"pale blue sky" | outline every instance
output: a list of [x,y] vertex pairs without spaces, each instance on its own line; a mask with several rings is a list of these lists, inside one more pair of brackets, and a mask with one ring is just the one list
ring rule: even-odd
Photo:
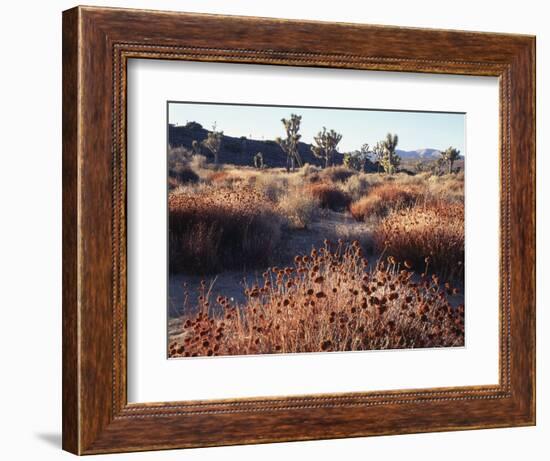
[[254,139],[271,140],[278,136],[284,137],[284,129],[280,119],[289,117],[291,113],[302,115],[301,129],[302,141],[311,143],[314,136],[325,126],[342,134],[342,139],[338,147],[339,152],[346,152],[358,149],[366,142],[372,146],[389,132],[399,134],[398,150],[412,150],[426,148],[444,149],[450,146],[457,147],[464,155],[465,131],[465,114],[425,112],[345,109],[239,105],[170,102],[168,106],[169,123],[183,125],[190,121],[198,122],[209,130],[214,123],[227,135],[239,137],[244,136]]

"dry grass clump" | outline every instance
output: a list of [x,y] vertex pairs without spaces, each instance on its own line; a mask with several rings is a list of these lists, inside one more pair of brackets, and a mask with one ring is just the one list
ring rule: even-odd
[[407,259],[413,264],[416,270],[434,272],[448,280],[463,280],[464,276],[464,206],[460,203],[454,203],[439,201],[405,210],[397,210],[392,212],[385,218],[381,220],[373,232],[373,237],[377,251],[384,251],[398,258]]
[[426,183],[431,196],[438,199],[443,199],[447,201],[460,202],[464,201],[464,173],[459,173],[455,174],[440,176],[431,176]]
[[[243,305],[234,304],[226,296],[218,296],[215,301],[210,301],[204,281],[198,299],[200,312],[182,319],[182,335],[169,343],[169,356],[175,357],[342,351],[464,346],[464,309],[451,307],[448,296],[456,293],[456,289],[447,284],[441,285],[438,278],[424,276],[416,280],[413,272],[390,255],[387,264],[381,263],[369,271],[358,243],[333,245],[326,241],[324,247],[312,250],[311,254],[296,256],[294,265],[282,268],[272,267],[263,274],[263,281],[246,289],[247,302]],[[213,315],[213,303],[223,315]]]
[[312,221],[318,212],[319,206],[319,201],[310,195],[303,193],[301,189],[293,189],[281,198],[278,203],[278,208],[283,216],[287,219],[291,228],[298,229],[305,229]]
[[197,171],[203,169],[207,169],[209,166],[207,158],[205,156],[196,154],[191,157],[191,158],[189,162],[190,166],[192,167],[194,171]]
[[223,269],[239,267],[250,267],[269,264],[268,257],[276,247],[280,237],[281,217],[266,204],[267,198],[253,189],[244,187],[238,189],[210,187],[204,186],[190,191],[182,187],[169,195],[169,233],[170,257],[169,266],[170,272],[214,273]]
[[408,208],[414,205],[418,199],[423,196],[423,190],[419,186],[405,185],[392,182],[388,182],[376,186],[372,188],[368,195],[353,203],[350,207],[350,211],[353,217],[359,221],[363,221],[369,217],[374,216],[384,216],[393,210],[397,209]]
[[168,151],[168,183],[169,191],[183,184],[191,183],[195,183],[199,181],[199,175],[197,175],[190,163],[192,153],[188,150],[182,147],[173,147],[169,146]]
[[299,174],[304,177],[307,177],[311,175],[319,173],[321,170],[321,168],[317,166],[309,164],[310,163],[305,163],[299,171]]
[[289,182],[288,178],[280,174],[274,173],[262,173],[255,178],[254,187],[260,192],[269,198],[273,202],[277,202],[281,197],[285,195],[289,186]]
[[169,170],[179,167],[187,165],[192,157],[192,152],[185,148],[180,146],[176,147],[169,146],[167,154],[168,166]]
[[334,183],[339,182],[343,183],[351,177],[357,175],[358,172],[344,166],[334,166],[323,169],[319,174],[321,180]]
[[357,201],[368,194],[369,191],[378,184],[379,184],[384,180],[380,175],[373,173],[368,174],[364,173],[360,173],[350,177],[343,185],[343,190],[348,193],[351,197],[353,201]]
[[200,179],[198,175],[188,166],[182,166],[169,171],[168,184],[169,190],[173,189],[180,185],[191,183],[197,183]]
[[225,185],[229,185],[237,179],[233,176],[227,171],[220,170],[218,171],[214,171],[210,172],[207,176],[206,181],[214,184],[218,184],[222,186]]
[[310,184],[317,184],[322,182],[322,179],[319,173],[313,173],[305,177],[306,182],[307,182]]
[[351,197],[337,186],[333,184],[321,183],[313,183],[304,189],[313,197],[318,200],[321,207],[330,209],[334,211],[341,211],[347,209],[351,202]]

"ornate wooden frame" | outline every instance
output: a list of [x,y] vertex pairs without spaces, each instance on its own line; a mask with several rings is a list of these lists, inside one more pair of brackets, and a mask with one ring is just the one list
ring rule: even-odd
[[[535,37],[527,36],[287,20],[86,7],[79,7],[63,12],[63,449],[82,454],[422,432],[530,425],[535,424]],[[460,387],[401,391],[145,404],[128,404],[126,398],[125,156],[126,62],[132,58],[207,61],[495,76],[500,80],[501,239],[500,316],[500,383],[495,386]]]

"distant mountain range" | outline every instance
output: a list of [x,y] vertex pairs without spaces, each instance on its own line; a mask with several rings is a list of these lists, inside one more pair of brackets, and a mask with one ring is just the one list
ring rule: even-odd
[[441,153],[439,150],[431,148],[424,148],[410,151],[406,151],[397,149],[397,153],[401,158],[406,159],[431,160],[435,160],[441,157]]
[[[274,140],[257,140],[223,135],[222,148],[219,154],[219,162],[223,163],[239,165],[252,166],[254,155],[261,151],[265,164],[269,167],[284,167],[287,159],[282,153],[280,148]],[[207,136],[209,131],[196,122],[190,122],[185,125],[179,126],[170,124],[168,131],[168,142],[173,147],[184,147],[191,150],[193,141],[202,142]],[[439,150],[431,148],[425,148],[409,151],[397,150],[398,155],[405,160],[424,160],[429,161],[438,159],[442,154]],[[311,151],[311,144],[300,142],[298,148],[303,163],[322,166],[321,160],[314,156]],[[343,164],[343,153],[336,153],[334,157],[335,164]],[[376,171],[377,167],[370,162],[367,168]],[[207,150],[204,155],[208,155]]]

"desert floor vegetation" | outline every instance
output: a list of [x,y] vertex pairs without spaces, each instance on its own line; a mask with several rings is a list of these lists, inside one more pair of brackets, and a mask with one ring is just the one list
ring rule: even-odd
[[413,207],[409,210],[399,209],[393,211],[376,225],[373,232],[373,239],[375,247],[378,251],[384,251],[399,259],[407,258],[418,269],[425,271],[431,271],[448,280],[464,280],[464,208],[462,204],[440,201]]
[[360,171],[341,165],[321,167],[307,164],[296,168],[247,166],[208,162],[204,157],[177,149],[169,153],[168,196],[169,282],[169,357],[413,348],[418,347],[464,346],[464,177],[462,173],[403,172],[398,169],[391,174]]
[[285,267],[268,267],[262,275],[262,281],[245,288],[246,302],[238,305],[225,296],[216,296],[214,309],[208,295],[206,283],[201,283],[198,312],[183,319],[179,334],[173,336],[169,345],[169,352],[172,357],[310,352],[321,351],[347,351],[427,347],[464,346],[464,306],[452,307],[448,300],[459,291],[447,283],[443,285],[437,276],[423,273],[420,279],[416,279],[407,262],[401,262],[392,256],[370,268],[358,242],[333,244],[327,240],[321,248],[313,248],[308,255],[296,255],[294,263]]
[[387,182],[378,185],[371,188],[369,192],[358,200],[354,202],[350,209],[352,216],[358,220],[364,220],[369,217],[374,216],[384,216],[393,210],[402,210],[413,207],[422,198],[423,194],[422,187],[415,185],[403,184],[392,182]]

